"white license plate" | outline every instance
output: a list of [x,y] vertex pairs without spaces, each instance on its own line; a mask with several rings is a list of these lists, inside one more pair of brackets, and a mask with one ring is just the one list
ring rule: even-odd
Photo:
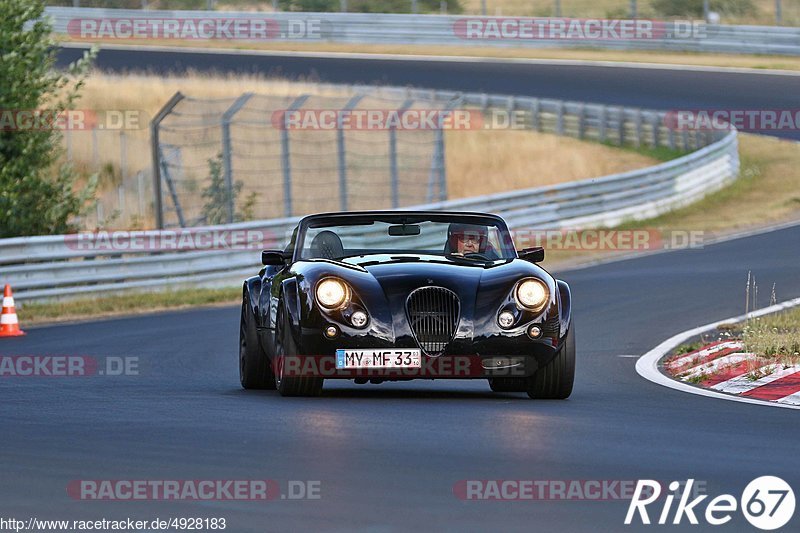
[[393,368],[421,368],[421,350],[417,349],[391,349],[387,350],[371,349],[337,349],[336,354],[336,369]]

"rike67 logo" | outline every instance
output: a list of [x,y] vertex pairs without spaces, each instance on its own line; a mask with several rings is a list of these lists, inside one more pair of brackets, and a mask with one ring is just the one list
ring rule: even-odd
[[[706,523],[716,526],[728,523],[739,509],[752,526],[762,530],[775,530],[784,526],[791,520],[795,510],[795,496],[791,486],[782,479],[774,476],[762,476],[751,481],[744,490],[739,501],[731,494],[722,494],[705,503],[704,513],[701,504],[710,496],[701,494],[690,500],[695,479],[688,479],[685,484],[677,481],[671,482],[668,487],[670,491],[663,500],[663,506],[658,515],[652,518],[660,525],[671,524],[679,526],[684,518],[692,525],[698,525],[698,516],[705,519]],[[651,525],[651,517],[648,513],[648,506],[655,503],[662,496],[662,485],[654,480],[638,480],[624,523],[629,525],[635,522],[637,515],[642,524]],[[657,506],[652,506],[650,511],[658,511]],[[673,512],[673,504],[677,498],[678,502]],[[678,493],[682,486],[682,492]]]

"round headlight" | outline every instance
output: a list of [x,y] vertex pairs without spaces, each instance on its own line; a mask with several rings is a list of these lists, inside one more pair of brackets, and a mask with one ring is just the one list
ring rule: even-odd
[[498,321],[499,325],[504,329],[509,328],[513,325],[515,318],[511,312],[507,311],[504,311],[499,314]]
[[351,317],[351,321],[352,325],[358,328],[364,327],[367,324],[368,318],[365,312],[359,310],[354,312]]
[[547,285],[539,279],[528,279],[523,281],[517,286],[516,295],[517,302],[523,307],[530,310],[541,310],[547,303],[549,299],[549,291]]
[[326,308],[331,309],[339,308],[346,304],[349,298],[349,290],[347,285],[341,280],[334,278],[325,278],[318,283],[316,290],[316,298],[320,305]]

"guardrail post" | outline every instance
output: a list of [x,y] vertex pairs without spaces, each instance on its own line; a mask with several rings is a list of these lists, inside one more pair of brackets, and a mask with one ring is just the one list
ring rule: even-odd
[[160,124],[164,119],[184,97],[183,93],[177,92],[161,109],[152,120],[150,124],[151,134],[151,149],[154,189],[154,207],[156,219],[156,225],[159,230],[164,228],[161,182],[161,171],[159,130]]
[[667,129],[667,139],[668,145],[671,150],[675,150],[676,148],[676,143],[675,132],[673,127],[668,126]]
[[579,107],[578,116],[578,139],[584,139],[585,135],[585,106],[582,102]]
[[[347,169],[346,162],[346,152],[344,130],[343,124],[339,123],[337,130],[337,141],[338,163],[339,178],[340,198],[340,211],[347,211],[348,207]],[[343,110],[349,112],[364,98],[365,94],[356,94],[344,106]]]
[[560,101],[557,108],[557,114],[556,131],[557,135],[564,135],[564,123],[565,103],[562,101]]
[[531,128],[537,131],[541,131],[541,123],[540,102],[538,98],[533,98],[531,104]]
[[618,143],[622,147],[625,143],[625,108],[620,106],[619,111],[619,115],[617,127],[618,131],[617,133]]
[[652,147],[658,147],[660,143],[659,142],[659,134],[660,130],[659,125],[659,119],[658,114],[653,113],[651,118],[652,134]]
[[230,132],[231,123],[235,114],[252,98],[253,93],[247,92],[238,97],[234,102],[222,115],[221,126],[223,170],[227,195],[227,219],[228,223],[233,223],[235,216],[235,206],[234,183],[232,165],[232,146]]
[[782,4],[781,0],[775,0],[775,13],[776,25],[780,26],[781,24],[782,26]]
[[606,142],[606,121],[607,109],[605,105],[601,105],[600,108],[598,120],[598,140],[602,143]]
[[[284,214],[287,218],[292,216],[292,191],[290,143],[289,130],[285,114],[284,117],[284,123],[281,132],[281,155],[283,174],[283,179]],[[310,96],[309,94],[304,94],[295,99],[288,107],[287,112],[299,110]]]
[[688,129],[684,128],[681,133],[682,148],[685,152],[690,150],[689,141],[689,134]]
[[[391,186],[391,196],[392,208],[399,208],[399,171],[397,161],[397,135],[396,128],[393,124],[389,131],[390,184]],[[397,111],[400,116],[413,105],[414,99],[406,99]]]
[[635,116],[635,128],[636,132],[635,145],[638,148],[642,146],[643,142],[643,120],[642,113],[641,109],[637,109]]

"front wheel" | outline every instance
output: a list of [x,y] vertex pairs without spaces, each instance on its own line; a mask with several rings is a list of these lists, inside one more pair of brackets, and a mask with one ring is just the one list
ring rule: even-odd
[[286,360],[296,355],[296,347],[289,330],[287,313],[281,305],[275,333],[275,375],[276,387],[281,396],[320,396],[323,386],[323,378],[300,376],[287,376]]
[[535,374],[528,378],[527,394],[530,398],[543,399],[565,399],[569,397],[573,388],[575,368],[575,360],[576,354],[574,332],[574,325],[571,324],[563,345],[556,357],[543,367],[537,370]]
[[239,348],[239,370],[241,386],[245,389],[263,389],[272,390],[276,389],[275,378],[269,361],[259,345],[253,315],[250,311],[248,303],[245,298],[242,304],[240,323]]

